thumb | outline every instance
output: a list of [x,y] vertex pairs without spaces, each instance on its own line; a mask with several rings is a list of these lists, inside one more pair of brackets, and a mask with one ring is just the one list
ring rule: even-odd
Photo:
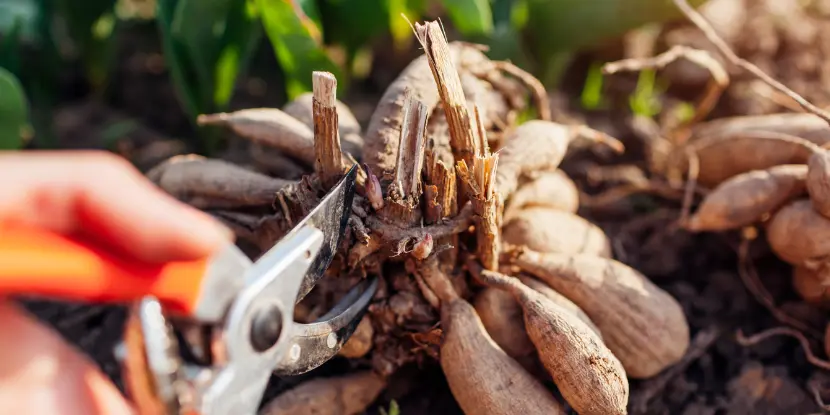
[[101,414],[124,415],[134,413],[129,404],[114,385],[84,356],[63,341],[57,333],[42,325],[9,301],[0,299],[0,333],[8,333],[0,338],[0,414],[15,414],[96,415]]

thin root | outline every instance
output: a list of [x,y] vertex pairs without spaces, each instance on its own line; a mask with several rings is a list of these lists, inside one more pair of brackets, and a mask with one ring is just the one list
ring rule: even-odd
[[724,91],[728,86],[730,81],[728,73],[722,65],[710,54],[704,50],[695,49],[682,45],[678,45],[661,54],[650,58],[636,58],[626,59],[606,64],[601,71],[606,74],[612,74],[622,71],[633,71],[645,69],[663,69],[669,64],[681,58],[686,59],[708,70],[711,74],[711,78],[701,98],[696,106],[694,116],[685,122],[681,127],[692,125],[703,120],[709,114],[716,104]]
[[736,334],[736,341],[743,346],[753,346],[769,338],[779,336],[788,336],[793,337],[798,340],[805,354],[808,361],[813,365],[821,369],[830,370],[830,362],[819,358],[812,352],[808,339],[800,331],[787,327],[779,327],[766,330],[748,337],[747,338],[739,328]]
[[695,151],[689,148],[687,148],[688,167],[687,178],[681,212],[680,222],[681,226],[687,224],[689,219],[692,204],[699,174],[699,159]]
[[749,238],[743,238],[738,249],[738,258],[739,262],[738,267],[739,275],[747,289],[751,292],[758,302],[765,306],[776,319],[782,323],[788,325],[818,338],[820,334],[803,322],[789,315],[776,307],[772,296],[760,280],[755,269],[749,258],[749,245],[751,241]]
[[739,57],[717,33],[708,21],[698,12],[688,4],[687,0],[672,0],[675,4],[691,22],[695,24],[703,33],[706,37],[730,63],[752,74],[775,89],[797,102],[804,110],[817,116],[823,119],[830,124],[830,114],[814,105],[800,95],[774,79],[768,75],[755,65]]

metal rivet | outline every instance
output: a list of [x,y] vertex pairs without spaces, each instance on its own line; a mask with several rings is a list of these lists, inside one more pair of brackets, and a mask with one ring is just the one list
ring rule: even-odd
[[299,359],[301,354],[301,348],[299,344],[294,344],[290,349],[289,353],[289,357],[291,361],[295,361]]
[[329,348],[333,348],[336,346],[337,342],[337,337],[335,333],[330,333],[327,338],[327,343],[326,343]]

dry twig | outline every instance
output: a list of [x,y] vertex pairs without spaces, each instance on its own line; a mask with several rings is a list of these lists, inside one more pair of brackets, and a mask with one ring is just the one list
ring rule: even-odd
[[330,188],[339,180],[343,173],[344,167],[338,130],[338,115],[336,107],[336,92],[337,82],[332,73],[315,71],[312,75],[313,89],[313,99],[312,103],[313,113],[314,132],[315,170],[325,188]]
[[779,82],[768,75],[755,65],[738,56],[717,33],[710,23],[685,0],[672,0],[675,4],[703,33],[706,37],[730,63],[752,74],[772,87],[795,101],[806,111],[820,117],[830,124],[830,114],[814,105],[803,97]]
[[676,45],[664,53],[651,58],[633,58],[607,63],[601,70],[606,74],[612,74],[622,71],[632,71],[646,69],[662,69],[671,63],[681,58],[686,59],[708,70],[712,76],[701,98],[696,106],[694,116],[684,122],[684,126],[691,125],[703,120],[711,111],[714,107],[729,83],[729,75],[722,65],[710,55],[707,51],[695,49],[680,45]]
[[766,330],[748,337],[747,338],[739,328],[736,334],[736,341],[743,346],[750,346],[755,345],[769,338],[779,336],[789,336],[794,338],[799,341],[800,345],[804,351],[807,359],[811,364],[821,369],[830,370],[830,362],[819,358],[813,353],[810,347],[808,339],[800,332],[794,329],[787,327],[779,327]]

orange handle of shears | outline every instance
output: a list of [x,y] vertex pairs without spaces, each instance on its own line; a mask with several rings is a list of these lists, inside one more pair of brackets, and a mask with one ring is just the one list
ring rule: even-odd
[[30,294],[67,300],[78,300],[88,302],[126,302],[139,299],[146,295],[153,295],[172,311],[190,315],[196,307],[209,258],[187,262],[172,262],[161,264],[149,264],[126,258],[110,251],[105,246],[81,239],[41,230],[26,228],[0,228],[0,295],[17,294]]

